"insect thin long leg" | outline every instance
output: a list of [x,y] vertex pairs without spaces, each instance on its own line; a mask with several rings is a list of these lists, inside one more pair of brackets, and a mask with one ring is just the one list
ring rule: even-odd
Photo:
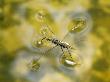
[[47,52],[48,54],[48,52],[56,47],[57,47],[57,45],[52,48],[48,50],[42,55],[37,59],[39,61],[42,57],[46,55]]
[[71,56],[70,50],[67,48],[67,50],[70,56]]
[[61,49],[63,53],[64,56],[64,51],[62,47],[61,48]]
[[[64,51],[62,47],[61,48],[61,49],[63,53],[63,55],[60,56],[60,59],[64,54]],[[59,59],[59,61],[60,61],[60,60]]]
[[55,37],[55,33],[51,30],[47,24],[44,23],[40,25],[43,27],[44,26],[47,30],[48,28],[49,33],[50,31]]
[[41,39],[41,42],[45,39],[47,38],[45,37]]
[[57,44],[56,46],[55,46],[47,51],[45,52],[48,52],[58,46]]

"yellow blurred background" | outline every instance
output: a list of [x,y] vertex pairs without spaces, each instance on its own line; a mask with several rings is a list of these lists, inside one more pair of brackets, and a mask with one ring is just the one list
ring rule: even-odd
[[[62,82],[110,82],[110,29],[110,0],[0,0],[0,82]],[[38,16],[39,12],[45,16],[45,17],[44,21],[49,25],[52,30],[59,39],[63,39],[64,35],[69,31],[68,28],[67,28],[72,14],[74,17],[82,17],[82,18],[86,16],[91,18],[87,18],[87,28],[90,28],[88,33],[85,33],[83,31],[81,35],[77,35],[76,38],[80,39],[80,36],[84,34],[84,36],[86,35],[85,43],[84,43],[82,48],[82,43],[79,43],[83,41],[77,40],[80,41],[75,43],[77,44],[78,43],[79,51],[81,56],[81,60],[82,66],[74,69],[76,70],[71,71],[64,69],[60,69],[59,65],[57,65],[58,63],[54,63],[50,56],[47,57],[47,60],[49,60],[49,62],[45,62],[46,61],[44,58],[40,71],[36,72],[30,72],[29,69],[26,64],[27,61],[31,61],[32,57],[38,55],[36,54],[40,54],[36,50],[36,49],[31,48],[31,44],[32,40],[35,35],[39,35],[41,22],[42,17]],[[51,62],[55,64],[49,65],[51,63],[48,63]]]

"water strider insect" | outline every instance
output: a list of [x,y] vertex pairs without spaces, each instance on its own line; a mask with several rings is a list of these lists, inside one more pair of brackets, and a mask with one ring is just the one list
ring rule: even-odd
[[[33,41],[33,45],[34,47],[38,48],[38,49],[41,48],[42,49],[43,47],[47,47],[53,45],[55,46],[51,48],[49,50],[47,50],[47,53],[48,51],[55,48],[55,47],[57,47],[57,46],[60,47],[61,50],[62,50],[62,53],[61,56],[60,55],[59,61],[61,65],[65,66],[66,67],[72,68],[75,67],[75,66],[80,64],[78,55],[74,52],[77,49],[73,48],[71,45],[63,40],[59,40],[59,39],[55,38],[55,35],[51,29],[50,28],[47,24],[43,24],[41,25],[40,34],[41,37],[40,38],[36,37],[37,40],[35,40]],[[67,35],[70,34],[71,32],[74,32],[76,30],[81,28],[81,30],[83,30],[81,25],[85,24],[85,20],[83,20],[78,18],[75,22],[79,22],[74,24],[77,24],[75,28],[75,25],[71,29],[69,29],[69,32],[65,35],[64,39],[65,39],[65,38]],[[37,69],[38,69],[38,67],[40,67],[40,64],[38,64],[38,62],[43,55],[40,56],[41,57],[36,60],[36,65],[35,65],[35,63],[34,63],[34,66],[32,65],[33,68],[36,66],[37,66]],[[34,61],[31,62],[33,63]],[[37,65],[39,65],[39,66],[37,66]],[[79,31],[78,31],[79,32]]]
[[[50,37],[42,35],[42,38],[41,38],[36,41],[34,41],[34,46],[40,48],[42,48],[47,40],[47,43],[49,43],[49,42],[55,45],[54,47],[50,48],[51,49],[52,49],[58,46],[59,47],[60,47],[63,53],[62,54],[59,59],[59,62],[63,65],[67,67],[73,67],[79,64],[77,59],[75,57],[77,56],[75,54],[71,53],[71,50],[75,50],[75,48],[73,48],[69,43],[56,39],[58,38]],[[35,68],[39,69],[37,68],[41,66],[38,64],[40,58],[35,61],[37,61],[35,65],[34,61],[32,61],[32,65],[34,62],[34,66],[33,64],[32,67],[35,71]],[[40,31],[46,35],[45,32],[47,30],[44,31]],[[49,29],[49,28],[46,27],[46,29]],[[48,30],[49,31],[51,30]],[[41,56],[42,58],[42,55]],[[40,66],[37,66],[38,65]],[[36,66],[38,67],[35,67]]]

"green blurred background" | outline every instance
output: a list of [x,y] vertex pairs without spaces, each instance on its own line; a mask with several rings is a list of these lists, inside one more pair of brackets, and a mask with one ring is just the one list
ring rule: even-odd
[[[91,31],[87,36],[88,37],[87,44],[90,45],[85,51],[88,51],[88,49],[93,50],[93,52],[88,52],[93,55],[89,57],[87,57],[84,53],[83,56],[83,60],[86,62],[83,64],[88,65],[84,68],[82,69],[78,69],[80,70],[78,74],[71,77],[71,75],[66,75],[63,73],[59,71],[53,71],[52,73],[48,73],[48,72],[42,76],[40,76],[40,82],[91,82],[110,82],[110,32],[110,0],[0,0],[0,82],[38,82],[37,77],[37,73],[31,76],[25,69],[25,68],[22,63],[19,59],[19,54],[23,52],[24,54],[24,52],[31,55],[32,53],[31,49],[28,48],[32,37],[32,29],[36,30],[36,32],[39,32],[39,28],[35,28],[39,26],[39,21],[36,20],[34,16],[38,9],[42,8],[44,9],[48,9],[45,11],[47,15],[47,23],[51,25],[54,32],[62,38],[63,36],[62,31],[62,27],[61,26],[63,25],[64,21],[63,19],[59,21],[60,17],[57,17],[57,14],[55,13],[56,17],[56,19],[52,19],[52,17],[50,14],[50,12],[57,12],[61,14],[59,15],[73,11],[74,12],[79,9],[80,10],[89,13],[92,19],[93,23]],[[17,65],[13,64],[18,60]],[[29,78],[29,77],[35,77],[30,79]],[[49,13],[47,10],[51,10],[50,11]],[[88,61],[92,61],[90,62],[88,64]],[[63,17],[66,18],[66,16]],[[59,22],[54,22],[57,21]]]

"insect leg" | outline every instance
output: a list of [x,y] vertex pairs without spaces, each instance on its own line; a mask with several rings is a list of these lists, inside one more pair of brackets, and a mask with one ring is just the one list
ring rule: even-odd
[[61,48],[61,49],[63,53],[64,56],[64,51],[62,47]]
[[70,50],[67,48],[66,48],[70,56],[71,56]]
[[59,60],[59,62],[64,54],[64,51],[62,47],[61,48],[61,49],[63,53],[60,57]]
[[44,54],[44,56],[46,52],[47,53],[52,50],[56,47],[59,45],[57,45],[53,47],[46,51]]
[[45,37],[41,39],[41,41],[42,43],[44,39],[45,39],[47,38]]

